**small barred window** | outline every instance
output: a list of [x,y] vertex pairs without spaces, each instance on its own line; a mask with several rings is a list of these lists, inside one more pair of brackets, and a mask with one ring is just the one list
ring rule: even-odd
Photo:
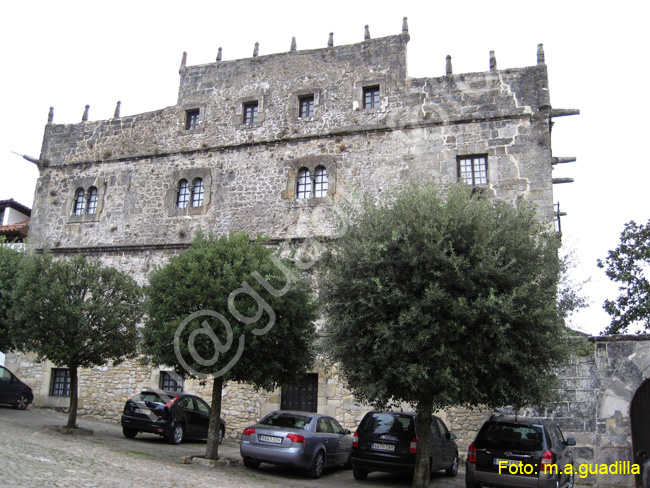
[[98,191],[96,187],[90,187],[88,193],[88,197],[87,212],[89,215],[93,215],[97,212],[98,198]]
[[322,198],[327,197],[328,191],[328,180],[326,167],[320,166],[315,169],[314,186],[314,197],[318,198]]
[[192,194],[192,200],[191,207],[197,207],[203,205],[204,195],[204,189],[203,180],[200,178],[196,178],[193,183]]
[[306,168],[301,168],[298,173],[297,189],[296,196],[299,199],[306,199],[311,197],[312,188],[312,184],[310,171]]
[[188,181],[182,178],[179,182],[177,194],[176,205],[179,208],[185,208],[189,205],[190,192],[189,188]]
[[85,197],[85,192],[83,188],[79,188],[76,192],[75,196],[74,209],[74,215],[83,215],[85,210],[85,206],[86,202]]

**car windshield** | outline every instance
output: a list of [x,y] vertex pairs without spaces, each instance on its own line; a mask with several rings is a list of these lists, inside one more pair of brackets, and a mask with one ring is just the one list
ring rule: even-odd
[[396,435],[409,433],[414,431],[413,418],[410,416],[397,413],[376,413],[365,417],[358,429],[363,433],[386,434],[392,434]]
[[477,447],[484,448],[490,448],[513,449],[524,451],[538,451],[542,450],[543,440],[543,432],[541,426],[504,423],[500,423],[488,423],[484,425],[479,434],[476,441]]
[[282,412],[274,412],[260,421],[261,425],[277,426],[280,427],[291,428],[304,430],[311,421],[312,417],[297,414]]

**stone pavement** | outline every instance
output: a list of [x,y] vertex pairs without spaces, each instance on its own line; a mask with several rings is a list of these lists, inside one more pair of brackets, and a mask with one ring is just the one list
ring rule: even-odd
[[[306,479],[302,473],[293,470],[263,464],[258,470],[250,470],[241,465],[215,468],[198,465],[181,464],[181,457],[191,455],[204,455],[205,442],[189,442],[176,446],[168,445],[160,436],[140,435],[134,439],[124,439],[119,424],[78,417],[78,427],[94,430],[93,436],[69,436],[48,430],[43,426],[66,425],[67,415],[55,411],[30,407],[25,411],[17,411],[0,405],[0,488],[85,488],[100,487],[123,488],[153,487],[157,488],[178,487],[199,488],[276,487],[280,484],[286,487],[334,487],[338,488],[387,487],[410,487],[410,481],[391,474],[374,473],[364,482],[354,480],[351,471],[340,468],[328,469],[320,480]],[[455,478],[446,478],[444,474],[434,476],[430,486],[443,488],[464,487],[464,471]],[[237,441],[228,439],[219,447],[220,456],[240,459]]]

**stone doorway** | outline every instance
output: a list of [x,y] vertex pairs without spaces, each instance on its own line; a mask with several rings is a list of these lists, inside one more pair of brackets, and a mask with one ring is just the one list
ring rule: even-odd
[[282,387],[281,400],[281,409],[286,410],[296,410],[312,412],[317,412],[318,396],[318,373],[309,373],[304,376],[300,382],[294,385],[285,385]]
[[[630,410],[630,417],[632,436],[633,456],[634,462],[641,466],[645,460],[650,457],[650,380],[645,380],[637,390],[632,400]],[[636,485],[641,486],[641,475],[636,475]]]

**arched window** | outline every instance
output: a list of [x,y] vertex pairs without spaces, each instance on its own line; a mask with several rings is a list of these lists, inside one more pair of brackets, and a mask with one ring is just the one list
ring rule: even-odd
[[83,188],[79,188],[75,194],[74,211],[74,215],[83,215],[85,208],[85,193]]
[[93,215],[97,212],[98,196],[98,191],[96,187],[90,187],[88,192],[87,205],[87,214]]
[[193,183],[192,192],[192,198],[191,207],[197,207],[202,206],[204,197],[204,189],[203,180],[200,178],[196,178]]
[[297,189],[296,196],[299,199],[306,199],[311,197],[312,188],[312,184],[310,171],[306,168],[301,168],[298,173]]
[[176,203],[178,208],[186,208],[188,205],[190,196],[190,192],[189,188],[188,181],[182,178],[179,182]]
[[314,197],[318,198],[322,198],[327,197],[328,191],[328,180],[327,171],[324,166],[320,166],[315,169],[314,182]]

